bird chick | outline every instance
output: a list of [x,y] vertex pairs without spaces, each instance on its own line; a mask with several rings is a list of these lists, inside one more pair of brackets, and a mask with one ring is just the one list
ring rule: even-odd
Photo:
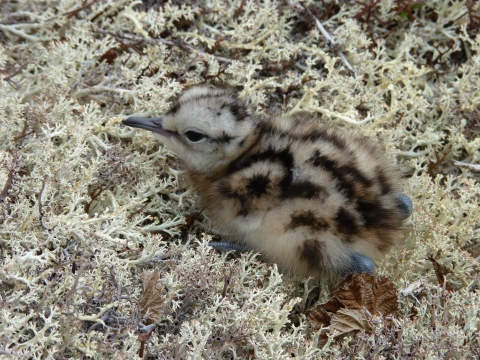
[[157,140],[176,153],[184,166],[187,180],[198,192],[201,203],[215,227],[230,240],[244,245],[227,246],[217,242],[215,247],[240,250],[246,247],[262,254],[267,260],[277,263],[280,268],[301,276],[321,276],[344,275],[350,272],[375,272],[374,261],[379,260],[393,245],[403,239],[403,224],[413,209],[409,198],[401,192],[399,171],[377,146],[363,136],[328,126],[312,114],[300,113],[290,116],[276,116],[264,121],[257,118],[234,89],[196,86],[188,89],[174,102],[170,110],[158,118],[130,117],[122,122],[127,125],[152,131]]

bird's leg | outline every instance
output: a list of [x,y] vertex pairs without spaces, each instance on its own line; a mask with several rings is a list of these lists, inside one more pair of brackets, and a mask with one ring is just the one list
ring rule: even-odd
[[248,246],[244,244],[225,242],[209,242],[209,244],[208,245],[217,250],[226,252],[229,251],[233,251],[240,254],[240,253],[244,253],[252,251],[253,249]]

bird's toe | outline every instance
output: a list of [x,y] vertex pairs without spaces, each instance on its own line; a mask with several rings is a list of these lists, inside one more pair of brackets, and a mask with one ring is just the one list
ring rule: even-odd
[[399,209],[404,217],[404,219],[407,219],[411,214],[413,210],[413,204],[411,200],[408,196],[403,193],[400,193],[396,195],[396,199],[397,205]]
[[371,259],[364,255],[355,252],[350,255],[350,262],[348,267],[343,271],[342,276],[344,276],[350,273],[358,273],[358,274],[366,272],[372,275],[375,273],[375,265]]

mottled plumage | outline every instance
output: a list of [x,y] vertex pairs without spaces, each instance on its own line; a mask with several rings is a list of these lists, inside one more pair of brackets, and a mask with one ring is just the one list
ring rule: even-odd
[[373,272],[374,266],[370,259],[377,261],[396,243],[403,240],[403,224],[412,209],[410,199],[401,192],[399,170],[379,147],[363,136],[325,125],[316,115],[301,112],[292,116],[276,116],[265,121],[257,119],[234,89],[197,86],[185,91],[174,103],[170,111],[160,118],[150,119],[132,117],[124,121],[126,125],[152,130],[159,141],[176,153],[185,166],[187,180],[198,192],[202,206],[214,225],[228,240],[245,244],[282,268],[302,276],[317,276],[367,271]]

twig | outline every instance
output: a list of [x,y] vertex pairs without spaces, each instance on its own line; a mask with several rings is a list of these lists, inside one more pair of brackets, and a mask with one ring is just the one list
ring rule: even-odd
[[7,348],[8,341],[9,341],[11,337],[12,336],[8,335],[4,338],[2,346],[0,350],[0,355],[14,356],[14,352],[12,351],[8,351]]
[[471,164],[458,161],[454,161],[454,165],[460,167],[466,168],[473,171],[480,171],[480,164]]
[[69,19],[75,16],[81,11],[86,9],[90,7],[97,2],[98,2],[98,0],[94,0],[74,10],[64,13],[65,16]]
[[24,63],[13,73],[4,78],[3,80],[7,82],[16,90],[18,90],[18,85],[11,79],[20,73],[29,63]]
[[50,231],[54,228],[48,228],[43,222],[44,215],[43,211],[42,196],[45,186],[46,182],[48,179],[46,176],[42,182],[42,186],[40,192],[38,193],[39,211],[40,216],[39,218],[41,225],[42,228],[48,231]]
[[[145,344],[151,336],[152,335],[155,328],[155,326],[153,326],[153,327],[150,331],[146,333],[142,333],[138,335],[137,334],[139,342],[140,340],[139,358],[144,358]],[[149,327],[145,327],[145,328],[149,328],[150,326]],[[154,325],[156,324],[151,324]]]
[[[442,285],[445,289],[449,291],[453,291],[453,290],[446,280],[446,275],[447,275],[453,272],[452,271],[439,263],[437,261],[440,255],[440,252],[438,252],[434,259],[433,255],[428,255],[427,260],[431,261],[435,272],[435,274],[440,285]],[[443,308],[443,303],[442,306]]]
[[13,181],[16,177],[16,173],[15,168],[18,164],[18,160],[17,153],[15,150],[10,150],[10,152],[13,158],[13,164],[10,166],[6,164],[3,166],[8,170],[8,174],[7,179],[1,193],[0,194],[0,203],[2,207],[3,217],[3,221],[7,220],[6,219],[6,215],[4,206],[5,204],[5,200],[7,199],[9,191],[12,187],[13,185]]
[[355,78],[357,78],[357,74],[346,58],[341,50],[340,46],[336,43],[332,36],[330,35],[316,16],[306,7],[299,3],[295,3],[291,5],[298,11],[308,13],[315,21],[317,27],[320,31],[327,41],[327,46],[329,46],[331,50],[336,56],[340,58],[340,59],[344,65],[350,72]]
[[85,206],[85,213],[89,213],[92,202],[106,190],[108,190],[113,184],[114,180],[113,175],[121,165],[122,164],[117,164],[107,175],[109,178],[108,182],[104,185],[99,185],[88,194],[92,197],[91,198],[90,202]]
[[35,131],[33,130],[27,133],[27,127],[28,129],[27,120],[28,122],[27,114],[25,114],[25,116],[27,119],[25,120],[23,129],[21,134],[13,139],[16,142],[29,135],[34,133]]
[[117,288],[117,294],[115,300],[117,300],[121,298],[121,294],[123,290],[123,286],[118,282],[115,276],[115,274],[112,267],[110,269],[110,273],[112,280]]
[[127,218],[128,219],[130,219],[137,214],[143,211],[143,210],[151,203],[147,202],[142,207],[128,215]]
[[9,170],[9,174],[8,174],[6,182],[2,191],[0,194],[0,202],[3,204],[8,195],[8,191],[11,189],[12,185],[12,181],[15,175],[13,169],[11,170]]
[[222,292],[222,297],[223,299],[226,295],[228,286],[230,282],[231,274],[231,270],[230,268],[230,273],[227,277],[227,274],[225,268],[224,269],[224,284]]
[[210,54],[193,46],[186,43],[181,39],[175,40],[168,40],[160,38],[152,39],[154,38],[144,38],[140,36],[125,33],[119,34],[99,29],[96,29],[95,32],[106,35],[109,35],[113,37],[118,41],[119,38],[131,41],[139,42],[143,42],[149,44],[153,44],[162,43],[169,46],[174,46],[186,51],[189,51],[205,57],[212,56],[219,62],[231,64],[233,61],[232,59]]
[[63,303],[67,302],[67,301],[77,290],[77,288],[80,278],[85,270],[90,264],[89,262],[85,261],[86,262],[82,262],[82,264],[79,270],[74,279],[74,283],[71,289],[64,295],[63,299]]
[[239,6],[235,11],[235,12],[232,17],[233,19],[237,19],[240,15],[246,3],[246,0],[241,0],[241,4]]

